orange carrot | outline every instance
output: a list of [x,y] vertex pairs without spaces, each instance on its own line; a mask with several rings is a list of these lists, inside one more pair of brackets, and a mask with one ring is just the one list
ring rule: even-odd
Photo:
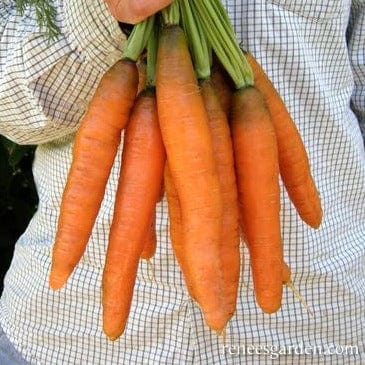
[[229,318],[235,313],[238,289],[240,270],[240,252],[239,247],[240,243],[239,228],[239,212],[237,190],[234,165],[233,149],[227,117],[220,103],[218,95],[213,87],[212,82],[205,80],[200,83],[201,91],[208,116],[209,127],[211,133],[214,153],[220,185],[223,205],[221,248],[222,269],[224,297],[227,303],[227,307]]
[[169,219],[169,227],[170,237],[175,256],[181,268],[184,275],[184,278],[190,297],[196,300],[196,298],[193,290],[193,286],[191,278],[191,274],[188,272],[189,268],[187,257],[185,253],[185,249],[183,233],[182,227],[181,214],[180,204],[178,195],[172,179],[171,173],[167,164],[165,168],[164,180],[165,190],[166,195],[168,203]]
[[[143,250],[141,254],[141,258],[147,260],[151,259],[154,255],[156,251],[157,242],[156,229],[156,211],[154,211],[151,221],[150,229],[149,230],[145,239],[145,242]],[[164,183],[162,178],[159,196],[156,203],[160,202],[163,198],[164,194]]]
[[262,93],[271,115],[277,137],[280,172],[282,178],[289,196],[302,220],[312,227],[317,228],[320,226],[322,218],[322,211],[320,199],[315,183],[311,174],[309,160],[303,142],[294,122],[291,117],[283,101],[266,74],[259,64],[251,54],[247,53],[246,56],[250,64],[254,74],[254,79],[255,85]]
[[178,195],[172,179],[171,173],[168,164],[166,164],[164,174],[164,183],[166,196],[168,204],[169,220],[169,228],[170,238],[175,256],[183,273],[186,286],[191,297],[196,300],[193,290],[193,284],[191,279],[191,274],[188,272],[189,268],[187,256],[185,252],[184,237],[183,238],[182,221],[180,203]]
[[227,322],[226,311],[223,304],[222,279],[220,252],[220,247],[222,208],[219,181],[216,171],[212,143],[208,125],[208,119],[202,97],[200,93],[186,41],[183,31],[177,26],[168,26],[163,29],[160,37],[157,57],[156,76],[156,84],[159,120],[172,178],[177,191],[180,203],[185,252],[189,268],[188,269],[195,297],[203,311],[206,322],[213,330],[220,332]]
[[137,94],[139,94],[144,89],[146,85],[147,75],[147,70],[146,59],[145,57],[141,57],[136,64],[137,66],[139,79],[138,84]]
[[[147,260],[149,260],[155,255],[157,243],[156,228],[155,223],[156,225],[156,211],[154,211],[151,221],[150,228],[145,239],[145,242],[143,250],[141,254],[141,258]],[[163,180],[162,179],[159,196],[156,203],[160,202],[163,198],[164,194]]]
[[131,304],[138,265],[147,233],[150,228],[151,220],[160,191],[165,161],[165,153],[158,122],[156,100],[153,92],[145,91],[140,93],[135,102],[126,131],[122,157],[121,169],[115,203],[114,214],[109,236],[109,241],[103,275],[102,285],[103,293],[102,299],[103,309],[103,328],[108,337],[113,340],[120,336],[125,328]]
[[283,258],[280,225],[280,202],[279,171],[275,131],[271,121],[270,116],[260,92],[254,87],[247,88],[236,91],[232,100],[231,126],[234,150],[242,229],[249,249],[256,300],[263,311],[269,313],[275,312],[281,306],[282,290],[282,264]]
[[120,143],[121,132],[127,123],[137,90],[138,75],[135,63],[125,60],[121,60],[108,70],[102,78],[83,118],[75,138],[72,163],[63,195],[62,200],[57,232],[53,251],[52,264],[49,281],[52,289],[60,289],[65,283],[83,254],[103,198],[107,181]]
[[155,212],[153,212],[151,219],[150,226],[146,235],[143,249],[141,254],[141,258],[147,260],[151,259],[154,255],[156,250],[156,238],[155,217]]
[[228,117],[229,113],[233,91],[231,81],[222,66],[216,60],[213,64],[211,71],[211,78],[215,89],[218,94],[221,105],[223,110]]

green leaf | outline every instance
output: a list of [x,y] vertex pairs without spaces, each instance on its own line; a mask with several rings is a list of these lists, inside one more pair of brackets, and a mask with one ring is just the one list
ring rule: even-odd
[[128,38],[124,48],[122,58],[131,60],[136,62],[146,47],[149,39],[154,27],[155,21],[155,16],[151,14],[151,16],[140,22],[135,25],[129,37]]
[[44,30],[47,36],[50,40],[55,40],[60,33],[60,29],[56,24],[56,9],[50,1],[44,0],[15,0],[15,5],[18,12],[22,15],[24,14],[26,8],[31,7],[35,7],[35,13],[38,24],[40,28]]

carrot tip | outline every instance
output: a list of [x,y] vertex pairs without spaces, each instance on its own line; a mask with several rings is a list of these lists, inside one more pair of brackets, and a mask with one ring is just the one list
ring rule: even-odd
[[[124,333],[126,325],[126,320],[123,320],[119,321],[115,316],[111,318],[112,314],[108,314],[109,319],[104,317],[103,321],[103,331],[106,336],[112,341],[116,340]],[[104,315],[105,317],[105,307],[104,309]]]
[[210,317],[210,316],[206,314],[204,317],[205,317],[205,321],[210,328],[219,335],[223,332],[226,327],[227,323],[228,322],[226,313],[223,313],[219,316]]
[[119,336],[111,336],[107,335],[108,339],[112,341],[116,341],[117,340]]
[[221,336],[223,344],[224,345],[226,345],[227,337],[227,326],[225,326],[222,331],[218,332],[217,331],[217,335],[220,337]]
[[116,341],[122,334],[124,332],[124,328],[121,330],[116,330],[108,331],[104,326],[103,331],[108,338],[108,339],[112,341]]
[[314,229],[319,229],[321,225],[321,220],[318,220],[320,221],[310,224],[310,226]]
[[55,290],[59,290],[60,289],[64,286],[66,282],[68,277],[56,277],[51,273],[49,280],[49,284],[51,289]]
[[265,314],[273,314],[275,313],[280,309],[281,305],[277,306],[276,305],[274,306],[264,306],[262,305],[260,306],[262,310]]
[[315,217],[304,217],[306,216],[301,217],[304,222],[309,226],[314,229],[316,229],[320,228],[322,222],[322,218],[323,218],[322,214],[319,214]]
[[271,314],[276,312],[280,309],[281,305],[281,295],[280,297],[276,294],[270,292],[272,291],[263,291],[262,295],[257,299],[259,306],[262,310],[264,313]]

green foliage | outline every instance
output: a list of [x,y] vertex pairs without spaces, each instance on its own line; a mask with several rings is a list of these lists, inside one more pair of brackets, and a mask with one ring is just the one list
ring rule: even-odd
[[0,135],[0,293],[2,289],[2,279],[9,266],[12,256],[15,242],[26,228],[37,207],[38,198],[34,183],[31,169],[33,160],[35,147],[31,146],[20,146],[13,143]]
[[59,28],[56,24],[56,10],[50,2],[46,0],[15,0],[15,4],[17,9],[22,16],[26,8],[32,5],[35,9],[35,12],[38,24],[40,28],[45,30],[47,36],[50,40],[57,38],[60,32]]

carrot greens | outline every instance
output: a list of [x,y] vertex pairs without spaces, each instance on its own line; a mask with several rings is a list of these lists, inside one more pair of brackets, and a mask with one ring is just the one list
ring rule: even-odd
[[60,30],[56,23],[56,10],[51,1],[43,0],[15,0],[15,6],[20,15],[23,15],[28,7],[34,7],[36,16],[37,22],[40,28],[44,30],[46,35],[50,40],[55,40],[60,33]]

